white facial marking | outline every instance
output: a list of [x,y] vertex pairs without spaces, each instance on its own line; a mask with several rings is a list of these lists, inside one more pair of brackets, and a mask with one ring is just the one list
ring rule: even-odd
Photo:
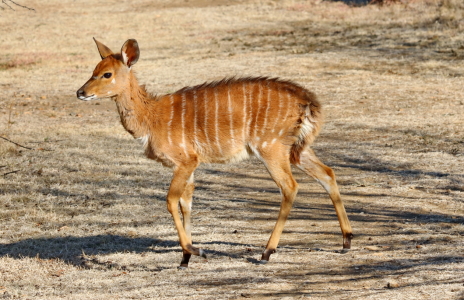
[[116,82],[115,78],[113,78],[111,82],[113,84],[117,83]]
[[88,101],[92,100],[97,99],[96,95],[93,95],[85,97],[83,96],[79,96],[80,101],[81,100]]

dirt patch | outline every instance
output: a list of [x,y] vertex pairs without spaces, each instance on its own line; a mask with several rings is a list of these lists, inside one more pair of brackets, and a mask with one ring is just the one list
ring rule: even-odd
[[[0,135],[34,151],[0,139],[0,293],[5,299],[154,299],[194,297],[200,299],[280,299],[284,298],[333,299],[463,299],[463,283],[464,185],[464,108],[462,83],[464,31],[462,3],[450,0],[440,7],[432,1],[413,1],[400,5],[355,7],[323,1],[189,1],[108,1],[98,4],[88,1],[27,1],[34,10],[1,10],[0,35],[2,54],[0,61]],[[176,268],[182,258],[177,235],[164,201],[172,171],[144,158],[141,147],[122,129],[113,101],[80,102],[74,94],[89,77],[99,58],[92,36],[117,51],[128,37],[138,39],[142,55],[135,68],[140,81],[156,94],[229,76],[276,76],[292,80],[317,93],[323,105],[327,121],[313,147],[320,158],[336,171],[341,193],[355,233],[352,252],[340,254],[342,240],[336,216],[327,194],[320,186],[295,169],[300,190],[277,251],[266,266],[256,265],[276,220],[281,195],[264,168],[256,159],[232,165],[203,165],[197,170],[193,214],[193,237],[197,245],[207,250],[208,259],[192,258],[190,270],[179,272]]]

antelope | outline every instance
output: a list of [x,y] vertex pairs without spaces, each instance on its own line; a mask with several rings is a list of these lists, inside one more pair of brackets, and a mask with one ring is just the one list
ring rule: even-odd
[[[299,186],[292,175],[291,164],[297,167],[320,183],[332,200],[343,236],[343,253],[351,248],[352,230],[338,188],[334,172],[317,158],[310,145],[318,134],[322,123],[321,106],[313,93],[290,81],[265,77],[230,78],[181,89],[173,93],[160,96],[148,94],[144,86],[139,85],[131,67],[139,60],[140,51],[136,39],[129,39],[123,44],[120,53],[115,53],[94,38],[102,60],[96,66],[91,77],[77,92],[77,98],[86,101],[109,97],[115,101],[123,127],[135,138],[142,142],[147,157],[173,169],[173,175],[167,195],[167,208],[172,216],[183,253],[179,268],[187,268],[192,254],[206,258],[205,251],[192,245],[191,228],[191,209],[194,186],[194,170],[202,163],[222,163],[237,162],[253,155],[262,161],[281,192],[282,200],[277,221],[259,263],[267,263],[276,249]],[[179,205],[182,216],[182,221],[179,214]]]

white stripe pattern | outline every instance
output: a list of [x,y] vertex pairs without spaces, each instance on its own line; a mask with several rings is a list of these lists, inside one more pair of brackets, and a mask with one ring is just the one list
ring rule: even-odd
[[218,101],[217,88],[215,88],[214,91],[215,110],[215,126],[216,142],[218,149],[222,156],[222,149],[220,144],[219,135],[219,119],[218,121],[219,115],[219,105]]
[[228,105],[229,117],[230,131],[231,141],[231,146],[234,147],[235,145],[235,140],[233,124],[233,115],[231,99],[230,90],[230,85],[227,86]]
[[246,127],[247,121],[247,99],[246,92],[245,83],[242,84],[243,100],[243,122],[242,126],[243,130],[242,135],[242,143],[245,143],[246,139],[246,131],[247,125]]
[[186,94],[184,93],[183,92],[181,97],[182,103],[182,110],[181,117],[182,135],[182,142],[180,145],[183,149],[186,156],[188,156],[186,147],[185,136],[185,123],[186,105]]
[[279,101],[277,116],[275,119],[274,126],[273,124],[272,132],[275,132],[275,130],[279,121],[281,120],[281,116],[282,104],[282,95],[280,89],[277,90],[278,96],[278,103]]
[[194,114],[193,127],[193,131],[194,145],[199,148],[199,144],[197,136],[197,113],[198,109],[197,100],[197,92],[195,89],[193,92],[193,102]]
[[262,134],[264,134],[266,129],[268,117],[268,113],[271,105],[270,101],[271,95],[271,90],[269,86],[269,82],[267,82],[267,90],[268,90],[266,103],[266,107],[264,119],[264,122],[262,126]]
[[251,136],[251,125],[253,112],[253,108],[252,101],[253,103],[252,90],[252,85],[250,84],[248,84],[249,88],[248,89],[249,95],[248,100],[249,98],[248,104],[249,102],[249,111],[247,125],[247,132],[249,139]]
[[172,93],[169,97],[171,106],[170,117],[169,122],[168,120],[167,137],[168,141],[171,146],[172,144],[171,133],[172,127],[171,129],[172,122],[174,115],[174,99]]
[[259,114],[260,108],[261,103],[260,105],[262,95],[261,84],[258,84],[258,92],[257,107],[255,123],[254,130],[254,138],[258,138],[259,140],[259,137],[257,137],[258,123]]
[[204,131],[207,145],[210,146],[210,141],[208,133],[208,116],[207,103],[208,105],[207,89],[204,90],[204,95],[203,99],[204,103]]

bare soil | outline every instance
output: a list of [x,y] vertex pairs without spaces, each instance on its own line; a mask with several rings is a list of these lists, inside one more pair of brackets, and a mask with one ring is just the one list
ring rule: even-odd
[[[196,0],[18,1],[36,11],[15,7],[15,12],[0,3],[0,99],[0,137],[0,157],[0,298],[9,299],[380,299],[464,299],[464,20],[464,7],[461,1],[405,1],[395,5],[351,7],[339,2],[313,1],[212,1]],[[231,76],[271,76],[292,80],[315,92],[323,104],[327,122],[313,147],[320,158],[335,170],[344,202],[354,230],[353,250],[341,255],[342,240],[338,222],[327,194],[318,184],[295,169],[300,191],[276,252],[267,265],[256,265],[274,225],[280,205],[280,193],[262,165],[255,159],[231,165],[202,165],[195,174],[196,188],[194,196],[193,233],[195,244],[207,250],[208,259],[193,257],[188,271],[176,270],[181,258],[177,235],[164,201],[172,171],[144,157],[141,146],[122,128],[112,99],[84,103],[76,99],[75,92],[89,77],[100,58],[91,37],[96,37],[117,52],[128,37],[138,39],[142,55],[135,68],[140,81],[153,93],[169,93],[183,87]]]

